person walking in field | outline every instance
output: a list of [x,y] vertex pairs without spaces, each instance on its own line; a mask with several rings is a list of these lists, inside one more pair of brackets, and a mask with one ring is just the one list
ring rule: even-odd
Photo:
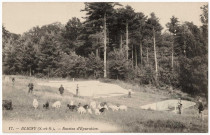
[[64,91],[64,87],[61,85],[59,89],[60,94],[63,95]]
[[178,114],[181,114],[182,112],[182,107],[181,98],[179,98],[179,100],[177,104],[178,112]]
[[14,76],[12,79],[13,85],[14,87],[15,80]]
[[34,87],[33,83],[30,82],[28,85],[29,89],[28,93],[32,93],[33,91],[33,87]]
[[128,98],[131,98],[131,89],[129,89],[128,92]]
[[79,87],[77,83],[76,94],[76,96],[79,96]]
[[202,115],[204,108],[203,103],[201,99],[199,99],[198,107],[199,115],[201,118],[202,119],[203,115],[202,117],[203,113]]

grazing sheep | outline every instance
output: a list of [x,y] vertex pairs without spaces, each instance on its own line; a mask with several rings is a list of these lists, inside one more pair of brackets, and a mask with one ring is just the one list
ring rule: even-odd
[[78,113],[82,114],[86,113],[86,111],[84,107],[80,106],[78,109]]
[[49,102],[47,101],[44,105],[43,103],[43,108],[44,108],[48,109],[49,107]]
[[70,105],[73,105],[74,103],[74,101],[70,101]]
[[98,108],[97,106],[98,109],[104,108],[100,105],[102,104],[98,104]]
[[118,107],[120,109],[118,110],[127,111],[127,106],[123,105],[121,105]]
[[108,106],[106,105],[104,105],[104,108],[108,110]]
[[3,100],[3,102],[2,107],[4,111],[4,109],[9,110],[13,110],[12,104],[12,100]]
[[101,113],[105,112],[106,108],[103,108],[99,109],[100,112]]
[[87,110],[89,107],[89,105],[84,105],[83,107]]
[[109,108],[113,109],[111,110],[114,111],[118,111],[119,108],[117,106],[113,105],[109,105]]
[[67,104],[67,108],[68,106],[71,111],[77,110],[77,106],[75,105],[71,105]]
[[94,109],[96,109],[96,103],[97,102],[93,101],[91,102],[90,103],[90,107]]
[[95,109],[95,115],[100,115],[102,113],[98,110],[100,109]]
[[92,114],[92,111],[90,107],[88,110],[87,108],[87,110],[89,114]]
[[52,107],[55,108],[60,108],[61,106],[61,102],[59,101],[55,101],[57,102],[53,103]]
[[101,104],[100,102],[100,106],[102,106],[102,107],[108,104],[106,102],[102,102]]
[[36,110],[37,109],[39,104],[36,98],[35,100],[34,98],[33,102],[33,106]]
[[81,105],[81,104],[80,102],[78,105],[78,109]]

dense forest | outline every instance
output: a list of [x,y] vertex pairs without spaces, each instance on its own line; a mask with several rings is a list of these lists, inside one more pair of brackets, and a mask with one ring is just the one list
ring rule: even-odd
[[166,25],[168,30],[163,33],[163,27],[159,22],[159,18],[153,13],[146,17],[143,12],[135,12],[131,6],[122,7],[119,3],[98,3],[85,3],[85,8],[80,10],[86,14],[82,23],[80,19],[73,17],[64,25],[58,22],[40,27],[36,26],[21,35],[9,32],[3,25],[2,30],[2,44],[3,74],[24,75],[40,77],[85,78],[93,78],[91,79],[104,78],[117,79],[125,81],[134,82],[141,85],[145,84],[150,84],[158,87],[166,85],[174,88],[178,88],[185,92],[195,95],[199,95],[208,96],[208,5],[201,6],[202,13],[199,18],[203,25],[199,27],[190,22],[179,23],[179,18],[172,16]]

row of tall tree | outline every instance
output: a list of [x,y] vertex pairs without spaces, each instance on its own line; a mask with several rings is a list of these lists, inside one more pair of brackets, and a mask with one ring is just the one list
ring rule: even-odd
[[190,22],[180,23],[178,18],[173,15],[166,25],[169,31],[161,32],[163,28],[159,22],[159,18],[152,12],[150,16],[146,16],[141,12],[137,12],[130,6],[123,7],[119,3],[113,2],[99,3],[101,2],[93,3],[85,3],[85,8],[80,12],[86,12],[85,21],[81,23],[80,19],[73,17],[64,25],[58,22],[40,27],[34,27],[28,31],[21,35],[11,33],[3,26],[3,74],[20,74],[35,75],[40,77],[45,76],[51,77],[55,76],[60,77],[75,77],[86,78],[90,77],[99,78],[106,78],[119,79],[129,81],[134,81],[140,84],[168,85],[180,88],[184,91],[195,95],[199,93],[207,96],[208,72],[208,5],[201,6],[203,12],[200,17],[203,25],[199,27]]

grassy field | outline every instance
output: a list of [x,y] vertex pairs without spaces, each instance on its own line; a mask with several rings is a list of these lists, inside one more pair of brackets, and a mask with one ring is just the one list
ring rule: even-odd
[[[113,82],[125,88],[131,88],[136,92],[132,96],[132,98],[127,98],[127,96],[110,97],[106,98],[102,98],[94,99],[98,102],[106,101],[106,102],[114,104],[122,104],[128,106],[128,111],[126,112],[121,111],[115,112],[109,110],[105,113],[99,116],[87,114],[81,115],[76,112],[70,112],[66,105],[72,100],[77,104],[79,102],[83,104],[88,103],[93,99],[85,97],[75,97],[70,93],[66,91],[63,96],[60,96],[57,89],[49,87],[38,86],[36,82],[43,81],[47,80],[26,77],[16,76],[16,81],[14,86],[10,83],[3,82],[3,99],[10,99],[13,101],[13,105],[14,109],[10,111],[3,110],[3,130],[8,122],[18,122],[34,124],[39,123],[55,125],[59,123],[64,123],[59,126],[67,126],[73,125],[78,122],[82,123],[83,121],[86,122],[107,123],[109,125],[102,126],[99,128],[104,128],[111,124],[110,128],[111,127],[117,127],[112,130],[105,130],[101,129],[100,132],[132,132],[130,133],[139,132],[156,132],[160,133],[173,132],[177,133],[184,132],[208,132],[208,122],[207,118],[202,121],[198,116],[197,111],[194,107],[184,110],[182,115],[177,114],[170,112],[166,112],[147,110],[141,110],[139,106],[171,98],[175,95],[171,95],[164,91],[160,90],[152,90],[155,88],[144,86],[139,86],[125,83],[118,81]],[[50,109],[46,110],[42,108],[42,104],[46,102],[47,100],[51,103],[60,100],[62,104],[60,109],[54,109],[50,107]],[[27,85],[31,81],[35,82],[35,90],[33,94],[28,94],[28,89]],[[40,105],[37,110],[34,110],[32,103],[35,97],[39,101]],[[64,132],[62,129],[60,132]],[[72,132],[70,131],[64,131],[67,132]]]

